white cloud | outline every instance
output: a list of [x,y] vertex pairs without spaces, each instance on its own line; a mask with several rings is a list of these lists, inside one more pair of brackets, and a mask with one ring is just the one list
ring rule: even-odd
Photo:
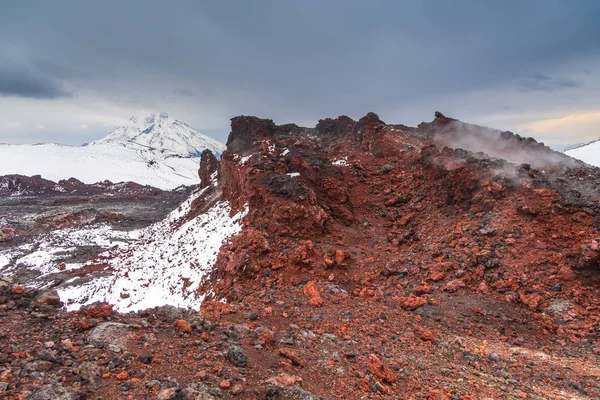
[[79,125],[79,128],[84,129],[88,129],[89,127],[89,125],[87,124],[83,124]]
[[5,124],[6,127],[12,129],[16,129],[21,128],[21,124],[18,122],[10,122]]
[[600,111],[580,111],[582,112],[557,113],[556,117],[533,120],[519,125],[518,128],[524,131],[533,133],[533,135],[548,138],[550,142],[555,142],[569,138],[576,138],[577,141],[588,141],[600,138]]
[[45,129],[46,127],[45,125],[41,124],[36,124],[36,126],[35,124],[36,128],[41,129]]

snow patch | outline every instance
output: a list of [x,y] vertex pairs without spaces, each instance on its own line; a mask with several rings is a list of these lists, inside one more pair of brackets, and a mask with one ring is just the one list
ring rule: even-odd
[[228,202],[219,202],[205,213],[186,223],[172,233],[169,224],[160,223],[147,229],[139,241],[124,248],[106,253],[108,265],[115,270],[112,276],[100,278],[79,286],[59,288],[59,296],[69,310],[76,310],[85,305],[100,301],[105,301],[114,305],[116,310],[123,312],[136,311],[163,305],[199,309],[203,297],[197,295],[196,291],[214,265],[220,248],[225,240],[242,230],[241,221],[246,211],[230,216],[231,208]]
[[239,157],[239,162],[241,165],[245,165],[248,160],[250,160],[251,157],[255,155],[253,154],[251,154],[243,157]]
[[344,157],[344,158],[336,160],[333,161],[332,164],[338,166],[348,166],[350,165],[347,160],[347,157]]
[[600,167],[600,139],[569,149],[564,152],[567,155],[582,161],[588,164],[593,166]]
[[[114,246],[119,247],[125,246],[130,241],[138,239],[140,235],[140,230],[132,231],[121,231],[113,230],[110,226],[102,224],[80,229],[69,228],[53,231],[43,236],[34,244],[29,243],[18,247],[0,252],[0,267],[4,273],[14,273],[19,268],[26,268],[37,271],[41,274],[38,280],[47,274],[60,272],[58,265],[61,259],[68,258],[78,247],[87,246],[98,246],[107,249]],[[82,264],[70,264],[66,263],[65,270],[78,268]]]

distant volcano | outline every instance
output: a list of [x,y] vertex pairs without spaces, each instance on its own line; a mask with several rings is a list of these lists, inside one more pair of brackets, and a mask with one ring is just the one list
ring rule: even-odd
[[190,126],[181,121],[171,118],[167,112],[159,112],[151,114],[144,118],[136,117],[132,117],[129,124],[117,129],[105,137],[89,144],[90,145],[104,144],[115,142],[133,142],[138,144],[155,148],[167,150],[183,155],[199,156],[204,149],[209,149],[218,156],[225,150],[225,145],[218,141],[200,133]]
[[57,182],[64,179],[75,178],[88,184],[109,180],[114,183],[131,181],[143,185],[148,185],[167,190],[173,189],[181,185],[193,185],[198,183],[198,157],[203,150],[210,149],[218,158],[225,148],[225,144],[201,134],[183,122],[170,118],[166,112],[152,114],[145,118],[131,118],[128,125],[117,129],[104,138],[83,146],[71,146],[56,144],[14,145],[0,144],[0,175],[23,175],[28,176],[41,175],[43,178]]

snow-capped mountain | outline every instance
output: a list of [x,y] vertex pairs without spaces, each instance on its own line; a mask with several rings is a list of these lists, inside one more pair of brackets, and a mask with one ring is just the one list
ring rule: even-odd
[[172,118],[165,112],[160,112],[151,114],[145,118],[133,117],[129,120],[129,124],[117,129],[105,137],[89,144],[90,146],[109,143],[133,142],[145,146],[172,151],[172,152],[184,155],[190,155],[196,157],[205,149],[209,149],[219,157],[221,153],[225,150],[225,145],[218,141],[200,133],[190,126],[181,121]]
[[204,149],[209,149],[218,156],[225,150],[225,144],[201,134],[183,122],[171,118],[165,113],[156,113],[144,118],[131,118],[131,124],[117,129],[104,138],[84,146],[71,146],[55,144],[12,145],[0,144],[0,175],[16,174],[29,176],[40,175],[46,179],[57,181],[73,177],[88,184],[109,180],[114,183],[130,181],[167,190],[183,185],[191,185],[199,183],[198,175],[199,161],[197,157]]
[[571,147],[565,150],[564,153],[576,159],[578,159],[588,164],[598,167],[600,167],[600,139],[598,139],[587,143],[579,144]]

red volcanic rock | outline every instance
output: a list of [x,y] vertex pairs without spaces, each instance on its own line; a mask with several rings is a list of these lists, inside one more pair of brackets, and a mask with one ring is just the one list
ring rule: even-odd
[[392,370],[384,365],[375,354],[370,354],[368,362],[368,369],[376,378],[388,383],[395,383],[396,378]]
[[434,336],[432,332],[425,328],[420,327],[422,328],[417,328],[416,333],[419,338],[424,341],[433,342],[434,340]]
[[108,304],[102,305],[93,305],[83,309],[81,311],[84,315],[91,318],[95,318],[108,317],[113,314],[113,306]]
[[578,262],[576,266],[579,268],[594,267],[598,267],[600,264],[600,241],[597,239],[592,239],[587,241],[581,245],[581,251],[580,256]]
[[300,376],[290,375],[286,373],[281,373],[276,376],[270,378],[265,381],[272,385],[280,387],[291,387],[303,381],[303,380]]
[[206,149],[201,153],[200,162],[199,176],[200,180],[200,187],[202,188],[206,187],[210,185],[212,180],[219,178],[219,162],[215,156],[210,150]]
[[520,300],[530,308],[533,310],[540,309],[542,308],[543,297],[536,293],[530,294],[523,294],[523,293],[519,295]]
[[410,310],[414,310],[428,303],[426,299],[422,297],[418,297],[413,294],[408,295],[410,296],[404,297],[398,297],[397,299],[406,309]]
[[122,371],[115,376],[117,380],[121,381],[125,381],[125,380],[129,379],[129,376],[128,372],[124,371]]
[[346,257],[344,251],[340,249],[337,249],[335,255],[335,260],[337,265],[342,265]]
[[460,279],[455,279],[450,281],[444,286],[444,290],[452,292],[465,287],[466,285],[464,281]]
[[175,321],[175,328],[179,331],[183,333],[188,333],[188,334],[192,332],[192,330],[189,323],[185,320],[179,319]]
[[315,281],[310,281],[304,286],[303,291],[306,296],[309,297],[309,304],[316,307],[324,305],[323,304],[323,300],[320,295],[317,287]]
[[291,361],[293,365],[298,366],[304,366],[304,363],[300,360],[296,354],[296,353],[289,349],[285,348],[281,348],[279,351],[279,354],[288,359]]
[[12,293],[15,294],[19,295],[23,293],[25,289],[21,286],[15,285],[12,289]]

